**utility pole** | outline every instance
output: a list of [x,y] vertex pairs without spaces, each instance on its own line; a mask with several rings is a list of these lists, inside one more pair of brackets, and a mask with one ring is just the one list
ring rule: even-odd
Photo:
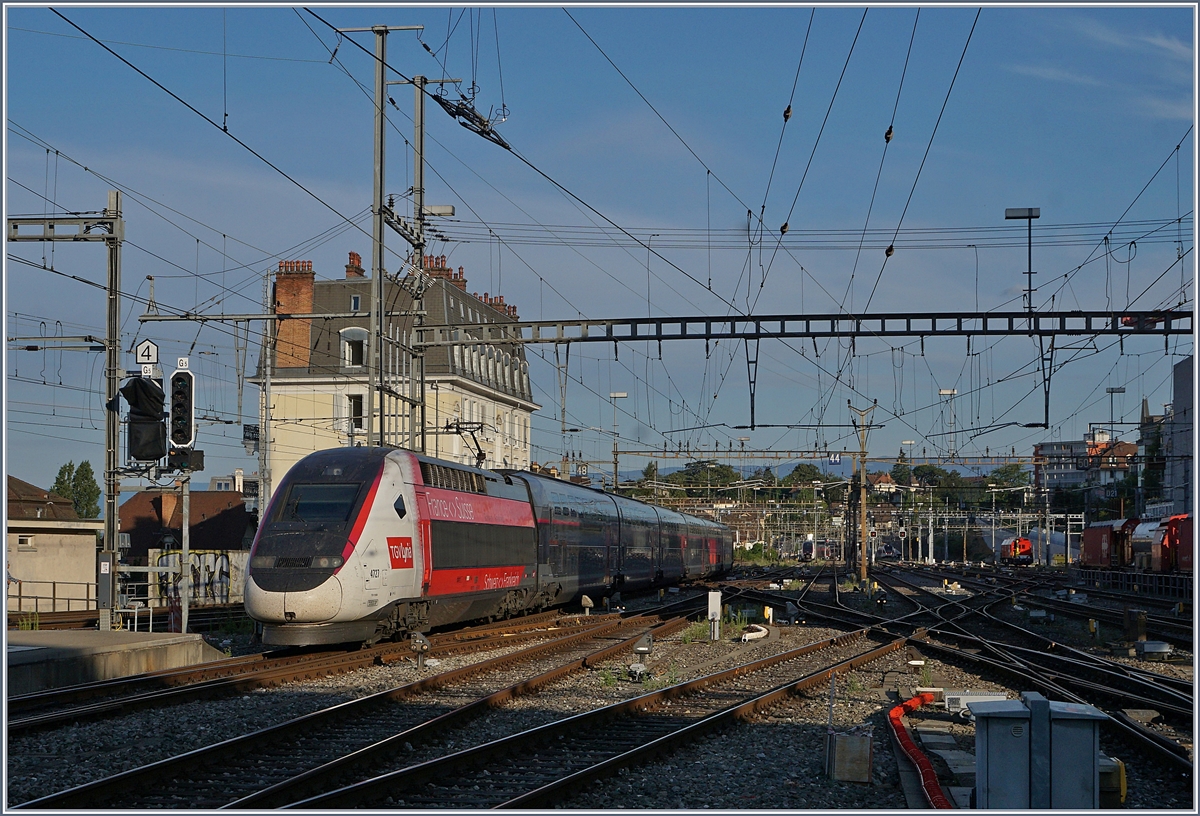
[[866,472],[867,437],[870,426],[866,418],[874,411],[878,401],[873,402],[872,406],[866,409],[855,409],[848,399],[847,404],[850,410],[858,415],[856,424],[860,441],[859,462],[858,468],[859,474],[860,505],[859,510],[859,576],[861,585],[865,588],[867,584],[867,505]]
[[188,617],[191,587],[190,540],[190,473],[184,473],[181,482],[182,505],[181,540],[181,560],[180,569],[181,575],[180,584],[181,606],[181,633],[188,633]]
[[[122,203],[120,191],[110,189],[106,208],[100,216],[82,217],[36,217],[7,219],[7,240],[11,242],[32,241],[80,241],[103,242],[107,249],[107,298],[105,350],[105,465],[104,474],[105,496],[104,540],[101,561],[106,560],[110,566],[108,572],[98,574],[98,581],[107,584],[102,590],[99,585],[97,593],[100,630],[111,629],[111,609],[119,603],[116,594],[116,560],[118,551],[120,476],[120,438],[119,382],[122,371],[120,364],[120,301],[121,247],[124,238],[125,224],[121,216]],[[38,228],[40,232],[21,233],[21,227]]]
[[[429,208],[424,204],[423,161],[425,84],[462,81],[457,79],[429,80],[420,75],[408,80],[387,81],[387,36],[390,31],[420,31],[424,26],[377,26],[339,29],[338,33],[369,32],[375,34],[374,145],[372,220],[372,273],[374,281],[371,305],[367,401],[366,412],[368,447],[392,444],[386,425],[388,414],[394,414],[396,400],[408,403],[407,447],[424,452],[426,445],[423,351],[415,351],[400,337],[389,335],[385,328],[385,308],[384,226],[390,226],[411,244],[417,280],[413,292],[414,314],[419,322],[420,302],[425,284],[425,256],[424,219],[429,214],[453,214],[453,207]],[[414,120],[414,208],[412,221],[397,217],[385,200],[386,166],[387,88],[388,84],[413,84],[415,93]],[[408,397],[401,396],[394,384],[385,382],[384,360],[395,364],[405,352],[412,364],[402,367],[408,378]],[[396,354],[384,354],[384,341],[399,347]],[[387,407],[387,395],[392,396],[393,406]],[[391,370],[389,379],[395,380],[396,371]]]

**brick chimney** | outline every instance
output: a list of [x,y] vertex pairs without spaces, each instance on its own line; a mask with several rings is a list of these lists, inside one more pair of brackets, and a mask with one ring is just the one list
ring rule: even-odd
[[170,520],[173,515],[178,502],[179,497],[173,492],[161,493],[157,500],[160,520],[160,525],[162,529],[169,529],[170,524]]
[[[281,261],[276,279],[275,313],[280,315],[293,314],[311,314],[313,307],[313,291],[315,275],[312,268],[312,261]],[[280,319],[277,324],[276,368],[307,368],[310,360],[310,319]]]
[[456,276],[453,272],[450,281],[461,291],[466,292],[466,280],[464,272],[464,266],[459,266]]
[[349,254],[349,261],[345,267],[345,275],[346,279],[361,278],[365,278],[365,271],[361,264],[361,257],[359,253],[351,251]]

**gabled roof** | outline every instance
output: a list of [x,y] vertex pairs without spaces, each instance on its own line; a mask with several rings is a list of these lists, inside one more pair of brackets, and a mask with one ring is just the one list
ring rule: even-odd
[[9,475],[7,481],[8,519],[80,520],[70,499]]

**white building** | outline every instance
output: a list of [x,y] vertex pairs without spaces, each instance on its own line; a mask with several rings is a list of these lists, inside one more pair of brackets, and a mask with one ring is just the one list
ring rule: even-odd
[[[270,437],[268,451],[271,480],[277,484],[292,464],[313,451],[365,443],[368,420],[377,433],[382,426],[403,436],[420,430],[407,415],[394,411],[398,402],[390,399],[382,412],[378,403],[368,419],[369,317],[295,318],[278,320],[270,388]],[[426,453],[470,465],[477,461],[475,442],[480,446],[485,467],[528,468],[530,461],[530,414],[541,407],[534,402],[522,344],[481,343],[427,349],[424,359]],[[276,278],[273,311],[279,315],[370,312],[374,286],[365,273],[358,253],[350,252],[343,279],[317,280],[310,261],[281,262]],[[429,256],[424,260],[429,283],[423,294],[424,325],[474,325],[517,321],[516,309],[500,297],[467,293],[463,268],[449,269],[444,256]],[[399,282],[385,281],[385,334],[401,343],[410,342],[414,324],[411,276]],[[384,349],[397,391],[415,394],[416,372],[405,367],[406,361],[387,344]],[[262,384],[263,360],[254,381]]]

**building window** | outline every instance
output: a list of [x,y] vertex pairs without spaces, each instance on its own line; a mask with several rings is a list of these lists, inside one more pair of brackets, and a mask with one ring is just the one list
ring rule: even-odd
[[25,535],[21,536],[18,536],[18,552],[36,552],[36,548],[33,541],[33,536],[29,535]]
[[351,431],[364,430],[363,413],[363,396],[359,394],[353,394],[347,396],[348,402],[348,410],[349,426]]
[[350,299],[350,311],[356,312],[360,310],[361,302],[361,295],[352,295]]
[[365,365],[365,351],[367,335],[366,329],[353,327],[341,330],[342,346],[342,359],[345,366],[355,367]]

